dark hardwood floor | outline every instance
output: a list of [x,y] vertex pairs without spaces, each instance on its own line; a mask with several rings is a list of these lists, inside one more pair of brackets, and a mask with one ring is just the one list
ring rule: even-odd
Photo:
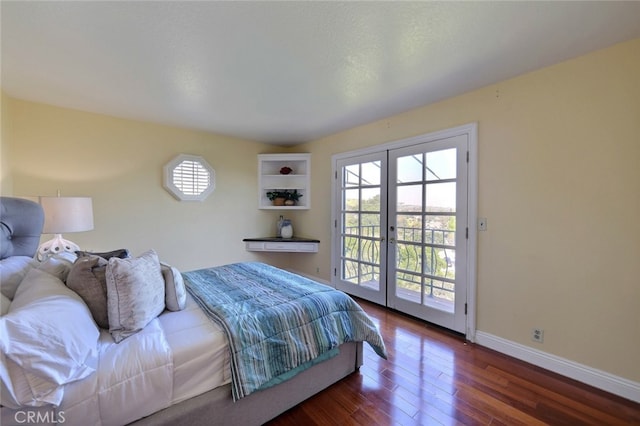
[[380,328],[389,354],[389,360],[380,359],[365,343],[365,361],[360,370],[269,422],[268,426],[311,425],[584,425],[640,425],[640,404],[610,394],[474,344],[467,344],[462,337],[417,320],[364,301],[358,301]]

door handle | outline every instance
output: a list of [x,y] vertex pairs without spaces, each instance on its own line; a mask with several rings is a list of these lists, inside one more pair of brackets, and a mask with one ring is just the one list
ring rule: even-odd
[[394,242],[395,244],[395,239],[394,238],[390,238],[389,241],[389,243],[393,244]]

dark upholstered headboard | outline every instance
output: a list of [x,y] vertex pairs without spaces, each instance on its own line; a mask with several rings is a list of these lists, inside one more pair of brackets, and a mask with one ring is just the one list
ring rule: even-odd
[[38,203],[24,199],[8,197],[0,197],[0,259],[4,259],[11,256],[34,256],[38,248],[41,234],[44,222],[44,214],[42,208]]

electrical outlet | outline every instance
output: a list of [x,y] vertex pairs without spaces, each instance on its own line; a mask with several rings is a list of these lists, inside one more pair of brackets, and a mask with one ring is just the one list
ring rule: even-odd
[[478,230],[481,231],[486,231],[487,229],[487,218],[481,217],[479,218],[478,219]]
[[536,342],[541,343],[543,343],[544,337],[544,330],[540,328],[533,328],[531,331],[531,339]]

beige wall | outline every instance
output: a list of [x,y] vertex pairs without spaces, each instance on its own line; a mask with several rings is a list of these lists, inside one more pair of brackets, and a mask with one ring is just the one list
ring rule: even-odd
[[[96,230],[67,236],[85,248],[108,249],[125,246],[135,253],[154,247],[164,259],[184,270],[256,258],[305,272],[329,280],[331,155],[473,122],[479,124],[479,214],[488,218],[489,230],[478,235],[478,330],[632,380],[640,381],[640,236],[640,40],[635,40],[476,91],[290,149],[312,153],[312,210],[286,213],[293,218],[296,233],[321,239],[319,254],[254,256],[244,251],[241,241],[244,236],[263,235],[271,230],[278,213],[256,210],[257,153],[279,150],[262,144],[191,131],[118,119],[10,99],[10,124],[11,188],[14,195],[53,195],[58,188],[65,195],[90,195],[94,200]],[[204,203],[179,203],[161,187],[161,167],[178,153],[202,154],[217,172],[217,190]],[[545,344],[533,344],[529,337],[531,327],[545,328]]]
[[[85,249],[105,250],[126,246],[136,255],[153,247],[163,260],[184,270],[258,258],[244,250],[242,238],[261,235],[275,223],[276,213],[257,210],[257,154],[274,150],[273,146],[200,132],[115,118],[12,99],[6,101],[11,114],[10,131],[8,136],[12,170],[12,194],[18,196],[54,195],[59,189],[63,196],[89,196],[93,198],[95,230],[88,232],[64,235]],[[179,153],[202,155],[216,171],[216,190],[203,202],[179,202],[162,187],[162,167]],[[264,258],[277,264],[277,259]]]
[[[327,205],[330,199],[331,155],[478,121],[479,216],[488,217],[488,231],[478,233],[478,288],[477,323],[481,331],[636,381],[640,381],[640,174],[640,40],[635,40],[501,83],[343,132],[296,148],[312,152],[313,206]],[[298,214],[294,221],[300,229],[323,225],[313,234],[323,241],[318,256],[297,256],[296,269],[313,274],[319,266],[322,278],[330,280],[330,209],[314,207],[312,211]],[[537,326],[545,329],[544,344],[530,342],[530,329]]]
[[12,179],[9,160],[8,137],[11,122],[10,118],[8,105],[9,99],[5,96],[4,92],[0,92],[1,97],[0,104],[0,195],[12,195]]

